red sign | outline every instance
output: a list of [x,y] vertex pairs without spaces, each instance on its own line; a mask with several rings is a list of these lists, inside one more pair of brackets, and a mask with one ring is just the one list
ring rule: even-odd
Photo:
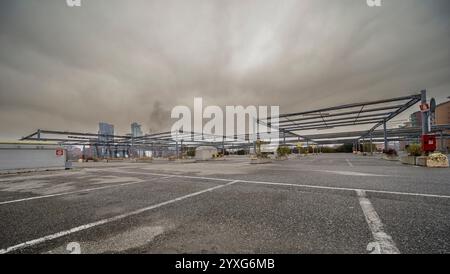
[[422,150],[425,152],[432,152],[436,150],[436,136],[434,135],[422,135]]
[[430,107],[429,104],[421,104],[420,106],[421,112],[425,112],[429,111]]
[[64,155],[64,150],[62,149],[57,149],[56,152],[56,156],[58,156],[59,157]]

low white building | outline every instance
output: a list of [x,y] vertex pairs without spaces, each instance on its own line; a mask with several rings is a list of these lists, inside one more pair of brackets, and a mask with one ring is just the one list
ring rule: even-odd
[[13,170],[15,171],[35,169],[61,169],[65,168],[67,154],[65,149],[56,144],[47,142],[37,142],[16,141],[12,142],[0,142],[0,171],[8,171]]

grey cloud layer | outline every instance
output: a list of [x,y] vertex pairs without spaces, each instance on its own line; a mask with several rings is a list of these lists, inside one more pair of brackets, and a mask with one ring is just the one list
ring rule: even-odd
[[303,107],[312,108],[356,101],[402,95],[427,87],[439,100],[449,96],[450,80],[450,3],[446,0],[384,0],[382,8],[368,8],[364,0],[254,1],[157,1],[82,0],[82,8],[68,8],[63,0],[32,1],[22,0],[2,1],[0,15],[0,137],[18,137],[38,128],[65,129],[95,131],[100,120],[112,123],[124,134],[133,120],[143,124],[145,130],[164,130],[170,126],[170,109],[177,104],[191,105],[195,96],[203,96],[207,104],[251,104],[280,105],[283,112],[295,111]]

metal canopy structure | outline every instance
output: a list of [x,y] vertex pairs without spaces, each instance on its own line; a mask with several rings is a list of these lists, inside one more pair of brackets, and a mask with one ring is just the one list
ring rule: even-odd
[[[389,141],[415,140],[423,134],[428,133],[427,113],[422,113],[422,127],[412,128],[403,128],[387,129],[387,123],[405,111],[419,102],[426,103],[426,91],[424,90],[419,94],[373,101],[349,104],[315,110],[279,115],[279,121],[276,125],[272,124],[272,117],[256,120],[260,125],[279,131],[278,139],[280,143],[287,144],[303,140],[310,144],[316,144],[323,145],[332,144],[353,143],[355,149],[361,140],[379,141],[383,141],[386,149]],[[254,148],[261,132],[256,133],[230,136],[222,136],[208,135],[204,133],[188,132],[164,132],[135,137],[128,135],[108,135],[93,133],[85,133],[65,131],[38,130],[20,140],[47,141],[52,141],[64,146],[79,146],[102,147],[114,152],[121,151],[130,153],[134,150],[162,150],[171,151],[178,156],[180,151],[187,147],[196,147],[202,145],[208,145],[220,148],[224,153],[226,149],[247,149]],[[342,132],[336,132],[320,134],[311,134],[304,131],[335,129],[361,125],[371,125],[370,129],[359,131],[349,131],[348,128]],[[450,129],[450,125],[440,125],[431,127],[431,131],[441,135],[441,139],[449,137],[445,130]],[[382,131],[377,129],[383,125]]]
[[123,155],[132,155],[135,150],[158,152],[164,151],[167,153],[178,157],[184,148],[191,147],[195,147],[203,145],[214,146],[223,150],[230,149],[248,149],[254,145],[247,140],[236,137],[231,140],[223,136],[217,136],[191,132],[164,132],[146,135],[138,137],[133,137],[130,135],[112,135],[92,133],[85,133],[66,131],[43,130],[39,129],[31,134],[20,139],[22,140],[35,141],[46,141],[55,142],[62,146],[87,146],[95,148],[97,152],[99,148],[106,148],[109,152],[110,157],[115,157],[119,152]]
[[[373,125],[370,129],[359,133],[352,142],[371,136],[374,131],[381,126],[384,126],[386,132],[386,123],[416,104],[422,100],[424,95],[425,91],[421,93],[408,96],[366,102],[349,104],[314,110],[295,113],[283,114],[279,116],[279,124],[276,128],[280,131],[284,139],[291,137],[301,138],[307,141],[318,144],[333,143],[328,140],[319,140],[314,136],[300,135],[301,131],[334,129],[344,127],[364,125]],[[271,118],[258,121],[262,124],[271,126]],[[333,138],[332,134],[327,138]]]
[[[367,131],[348,131],[342,132],[320,134],[316,134],[306,135],[305,137],[315,140],[318,144],[337,144],[350,143],[367,133]],[[422,129],[419,127],[410,127],[408,128],[397,128],[387,129],[386,132],[388,137],[388,141],[416,141],[420,137],[422,133]],[[450,130],[450,124],[445,125],[436,125],[431,127],[431,132],[437,133],[446,138],[450,137],[450,134],[444,133],[448,130]],[[384,142],[384,130],[376,130],[371,134],[374,142]],[[293,137],[286,137],[287,143],[294,143],[298,141],[298,139]]]

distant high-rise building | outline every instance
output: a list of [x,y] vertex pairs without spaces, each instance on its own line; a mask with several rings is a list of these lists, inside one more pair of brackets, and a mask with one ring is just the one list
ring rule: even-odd
[[115,139],[113,138],[114,132],[114,126],[111,124],[100,122],[99,125],[99,133],[98,131],[99,137],[99,141],[112,141]]
[[99,125],[99,130],[98,134],[99,134],[98,140],[101,146],[101,150],[99,152],[99,156],[103,157],[112,156],[112,153],[111,146],[114,141],[114,136],[113,138],[114,132],[114,126],[111,124],[100,122]]
[[410,115],[411,128],[412,127],[422,127],[422,113],[419,111],[417,111]]
[[131,124],[131,136],[134,137],[139,137],[143,136],[143,131],[142,133],[141,125],[139,125],[139,124],[135,122]]

